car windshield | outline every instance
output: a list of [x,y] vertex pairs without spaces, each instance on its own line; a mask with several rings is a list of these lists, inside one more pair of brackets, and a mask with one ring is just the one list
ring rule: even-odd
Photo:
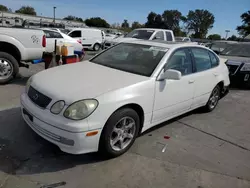
[[229,56],[247,57],[250,57],[250,44],[229,44],[231,45],[227,45],[227,46],[220,54],[220,55]]
[[138,44],[126,43],[121,43],[111,48],[92,59],[89,61],[91,62],[112,68],[132,73],[144,76],[151,76],[151,75],[165,54],[168,50],[168,48],[155,46]]
[[132,38],[143,39],[147,40],[150,39],[151,35],[152,36],[154,32],[154,30],[133,30],[133,31],[129,33],[124,37],[128,38]]

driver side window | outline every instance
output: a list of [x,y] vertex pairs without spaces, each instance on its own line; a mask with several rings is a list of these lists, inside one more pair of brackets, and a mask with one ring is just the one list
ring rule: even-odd
[[191,74],[193,72],[193,68],[192,63],[188,49],[181,49],[176,51],[175,51],[173,55],[170,58],[167,63],[165,67],[165,70],[171,69],[176,70],[181,72],[183,76],[186,75]]
[[163,31],[159,31],[155,34],[154,39],[155,40],[164,40],[164,35]]

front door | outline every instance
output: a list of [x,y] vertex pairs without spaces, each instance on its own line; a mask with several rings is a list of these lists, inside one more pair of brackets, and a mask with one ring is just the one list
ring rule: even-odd
[[169,119],[174,116],[178,115],[187,111],[191,108],[194,92],[193,67],[189,50],[185,48],[178,50],[174,52],[168,61],[164,69],[172,69],[180,71],[182,74],[181,80],[172,80],[156,81],[155,94],[155,101],[154,105],[152,123],[164,121]]

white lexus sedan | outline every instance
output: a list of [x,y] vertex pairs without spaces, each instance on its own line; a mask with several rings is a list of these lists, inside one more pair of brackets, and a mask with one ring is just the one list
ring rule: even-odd
[[118,44],[99,54],[88,61],[52,68],[38,73],[29,79],[25,91],[21,96],[21,107],[23,118],[32,129],[43,138],[57,145],[62,151],[73,154],[80,154],[99,151],[111,157],[119,156],[129,149],[139,134],[160,123],[197,108],[202,107],[208,111],[212,111],[216,106],[221,96],[226,90],[229,85],[229,73],[224,61],[217,56],[214,52],[203,46],[187,43],[168,43],[139,40]]

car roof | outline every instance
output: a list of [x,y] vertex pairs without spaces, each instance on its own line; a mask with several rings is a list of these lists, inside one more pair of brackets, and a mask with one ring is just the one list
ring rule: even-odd
[[172,30],[165,29],[153,28],[139,28],[134,30],[148,30],[161,31],[168,31],[172,32]]
[[93,28],[75,28],[70,31],[81,30],[88,30],[99,31],[103,31],[101,29]]
[[198,47],[207,49],[209,48],[200,45],[196,43],[190,42],[173,42],[167,41],[153,40],[155,41],[147,40],[130,40],[132,41],[121,42],[124,43],[138,44],[145,45],[150,45],[159,47],[163,47],[171,49],[183,47]]
[[38,28],[42,30],[57,32],[60,33],[58,30],[54,30],[49,28]]

